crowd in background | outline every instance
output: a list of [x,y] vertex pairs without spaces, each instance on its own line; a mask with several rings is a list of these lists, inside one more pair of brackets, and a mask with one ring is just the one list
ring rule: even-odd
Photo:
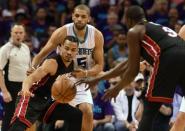
[[[127,29],[124,22],[124,13],[130,5],[139,5],[143,7],[147,16],[148,21],[151,21],[169,27],[177,32],[185,22],[185,0],[0,0],[0,46],[4,45],[9,39],[11,26],[15,23],[19,23],[25,25],[26,32],[25,43],[29,46],[32,57],[40,51],[43,46],[44,46],[54,30],[68,23],[72,22],[71,17],[74,7],[81,3],[87,4],[91,10],[91,19],[90,23],[101,31],[104,37],[105,66],[104,70],[107,70],[117,65],[121,61],[127,60],[128,55],[128,51],[126,43],[126,39]],[[110,116],[115,115],[114,125],[113,129],[110,124],[106,125],[112,131],[134,130],[138,125],[141,113],[135,114],[140,108],[140,99],[142,99],[142,95],[138,93],[142,88],[147,86],[147,82],[150,72],[150,68],[146,63],[142,63],[140,70],[141,74],[130,84],[130,88],[120,93],[117,98],[117,102],[111,102],[110,106],[108,103],[103,104],[113,109],[113,111],[103,111],[108,114],[102,115],[100,112],[99,105],[94,106],[95,118],[94,126],[97,127],[99,119],[103,119],[106,115]],[[172,120],[173,122],[176,116],[172,113],[174,108],[178,107],[177,103],[181,100],[178,99],[177,102],[172,105],[168,105],[164,104],[160,109],[159,119],[156,121],[156,125],[161,127],[162,131],[167,131],[169,127],[163,127],[169,124],[171,116],[173,115]],[[109,87],[117,82],[116,78],[109,81],[101,81],[98,86],[98,91],[102,96],[104,89]],[[121,105],[125,104],[125,99],[126,101],[127,109],[122,109]],[[104,126],[95,130],[97,131],[103,130]],[[109,123],[113,123],[113,119],[108,119]],[[134,99],[135,106],[132,106],[132,99]],[[98,103],[95,95],[94,100]],[[120,123],[122,121],[124,121],[125,125]],[[99,113],[103,116],[96,116]],[[141,88],[137,88],[139,83]],[[129,110],[126,114],[124,110]],[[166,114],[166,108],[169,112]],[[161,120],[166,124],[162,124]],[[104,131],[108,131],[105,127]],[[161,131],[156,128],[155,130]],[[136,96],[139,99],[135,99]],[[2,109],[0,105],[0,110]]]

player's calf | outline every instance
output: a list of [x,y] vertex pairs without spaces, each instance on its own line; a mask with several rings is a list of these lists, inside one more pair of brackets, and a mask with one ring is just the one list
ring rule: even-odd
[[79,105],[79,109],[81,110],[83,114],[82,127],[82,131],[92,131],[93,129],[93,114],[92,105],[88,103],[83,103]]

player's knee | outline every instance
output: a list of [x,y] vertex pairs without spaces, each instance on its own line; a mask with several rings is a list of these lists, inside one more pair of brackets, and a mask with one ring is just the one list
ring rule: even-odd
[[184,122],[185,120],[185,113],[183,112],[179,112],[177,119],[178,122]]
[[83,115],[87,116],[92,117],[93,115],[92,105],[88,103],[83,103],[79,105],[79,109],[82,111]]

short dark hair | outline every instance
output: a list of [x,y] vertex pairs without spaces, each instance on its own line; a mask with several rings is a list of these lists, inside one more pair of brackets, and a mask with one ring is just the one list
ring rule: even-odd
[[137,22],[142,21],[140,20],[146,19],[144,10],[139,6],[135,5],[131,6],[127,9],[126,14],[126,18],[132,19],[133,20]]
[[15,23],[11,25],[11,29],[15,27],[16,26],[22,26],[25,30],[25,25],[20,23]]
[[90,9],[87,5],[83,4],[81,4],[77,5],[74,9],[75,12],[76,9],[85,10],[88,14],[89,16],[90,14]]
[[69,36],[69,35],[65,37],[64,42],[67,40],[69,40],[69,41],[77,43],[78,46],[79,42],[78,38],[74,36]]

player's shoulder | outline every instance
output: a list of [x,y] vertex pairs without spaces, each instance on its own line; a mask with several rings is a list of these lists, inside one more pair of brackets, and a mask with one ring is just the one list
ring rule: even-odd
[[67,27],[65,25],[63,26],[62,26],[56,29],[55,32],[63,32],[67,31]]
[[66,28],[74,25],[74,23],[68,23],[62,26]]
[[67,32],[67,28],[71,27],[71,25],[72,27],[74,23],[68,23],[62,26],[55,30],[59,32],[65,32],[63,33]]
[[61,38],[67,34],[67,29],[65,25],[64,26],[57,28],[52,35],[52,37],[56,38],[58,38],[56,39]]
[[95,32],[95,36],[102,37],[103,37],[103,35],[101,31],[95,27],[91,25],[87,25],[92,28],[93,28]]
[[145,34],[146,29],[145,25],[135,25],[134,27],[130,28],[127,34],[127,35],[132,37],[136,36],[140,36],[141,34]]
[[56,59],[52,58],[47,58],[49,59],[45,59],[42,65],[43,68],[48,69],[56,69],[58,67],[58,63],[57,63]]

